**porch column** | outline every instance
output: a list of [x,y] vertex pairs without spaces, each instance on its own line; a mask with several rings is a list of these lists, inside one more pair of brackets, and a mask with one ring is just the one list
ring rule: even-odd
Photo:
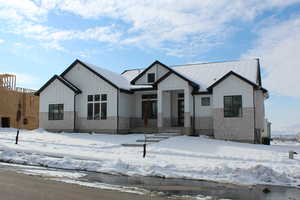
[[162,90],[157,90],[157,125],[158,129],[159,129],[163,127],[163,120],[162,105],[162,95],[163,97],[162,93],[163,94]]
[[190,89],[188,88],[186,89],[184,89],[184,134],[187,135],[191,135],[192,131],[191,124],[191,98]]

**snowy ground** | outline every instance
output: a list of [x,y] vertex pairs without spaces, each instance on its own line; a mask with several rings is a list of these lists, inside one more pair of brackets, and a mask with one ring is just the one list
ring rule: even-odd
[[[14,144],[16,130],[12,129],[0,129],[0,160],[16,163],[21,163],[62,168],[67,169],[76,169],[117,174],[144,176],[157,176],[171,178],[203,179],[224,182],[248,184],[255,184],[259,183],[266,184],[293,185],[292,186],[300,185],[300,145],[274,145],[270,146],[247,144],[214,140],[202,137],[194,137],[180,136],[167,139],[155,144],[151,144],[147,146],[147,155],[145,159],[142,158],[142,147],[124,147],[120,145],[123,143],[132,143],[139,139],[144,139],[144,135],[139,134],[127,135],[91,134],[68,133],[60,134],[50,133],[42,130],[30,131],[21,131],[18,145]],[[294,160],[288,159],[288,150],[293,150],[299,153]]]

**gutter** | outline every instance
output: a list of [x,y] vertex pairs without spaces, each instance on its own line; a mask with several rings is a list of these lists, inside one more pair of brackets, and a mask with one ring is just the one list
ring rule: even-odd
[[196,132],[195,127],[195,95],[191,95],[193,96],[193,134],[194,136]]

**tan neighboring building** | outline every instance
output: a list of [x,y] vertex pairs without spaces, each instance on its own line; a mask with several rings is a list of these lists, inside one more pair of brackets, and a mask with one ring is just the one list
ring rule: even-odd
[[[39,97],[34,95],[34,90],[16,87],[16,76],[8,74],[0,74],[0,127],[6,128],[10,127],[15,128],[27,129],[32,130],[38,128],[39,124],[38,122],[39,104]],[[20,112],[20,119],[18,123],[17,118],[18,109]]]

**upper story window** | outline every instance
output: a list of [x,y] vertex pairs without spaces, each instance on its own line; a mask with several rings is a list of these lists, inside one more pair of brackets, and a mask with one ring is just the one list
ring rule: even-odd
[[49,104],[48,120],[63,120],[64,118],[64,104]]
[[242,96],[240,95],[237,95],[233,96],[224,96],[224,117],[242,117]]
[[87,100],[88,100],[87,109],[87,118],[88,120],[92,120],[107,119],[107,94],[98,94],[94,95],[88,95]]
[[210,106],[210,97],[202,97],[201,100],[201,106]]
[[154,83],[155,81],[155,73],[148,73],[147,75],[147,79],[148,83]]

